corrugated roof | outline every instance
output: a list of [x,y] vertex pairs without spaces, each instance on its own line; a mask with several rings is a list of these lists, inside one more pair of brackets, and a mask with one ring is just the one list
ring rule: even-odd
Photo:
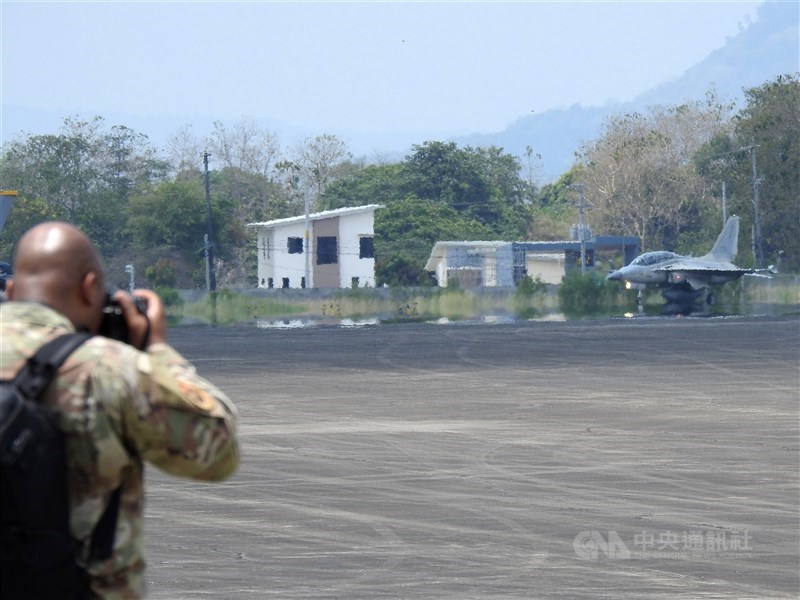
[[[385,206],[377,204],[371,204],[357,207],[347,207],[314,213],[309,213],[309,219],[313,221],[373,211]],[[305,215],[296,216],[263,222],[249,223],[245,227],[260,228],[266,228],[305,222]]]
[[457,247],[462,247],[480,249],[497,249],[503,247],[511,246],[511,242],[503,241],[437,241],[434,246],[424,268],[427,272],[435,269],[435,261],[440,260],[444,257],[444,253],[445,249]]
[[465,246],[498,247],[512,243],[507,241],[437,241],[434,246],[446,246],[450,247]]

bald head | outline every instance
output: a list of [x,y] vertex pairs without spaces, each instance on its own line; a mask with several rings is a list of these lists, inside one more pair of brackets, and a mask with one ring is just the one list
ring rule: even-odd
[[70,224],[61,222],[46,222],[33,227],[18,241],[13,279],[8,294],[11,300],[38,302],[52,307],[68,317],[76,327],[84,327],[94,331],[99,324],[100,315],[104,294],[102,266],[96,250],[89,239],[80,231]]

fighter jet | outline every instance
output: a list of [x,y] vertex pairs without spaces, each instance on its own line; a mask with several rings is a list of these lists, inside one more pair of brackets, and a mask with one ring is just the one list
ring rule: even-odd
[[636,289],[640,291],[640,303],[642,290],[650,283],[664,288],[662,294],[667,302],[682,309],[691,309],[695,301],[702,296],[705,305],[713,305],[714,297],[708,286],[731,282],[745,275],[768,277],[764,271],[775,272],[772,266],[767,269],[742,269],[733,264],[737,251],[739,227],[739,216],[730,216],[710,252],[704,256],[697,258],[681,255],[667,251],[648,252],[639,256],[628,265],[609,274],[607,279],[614,281],[624,281],[628,289]]

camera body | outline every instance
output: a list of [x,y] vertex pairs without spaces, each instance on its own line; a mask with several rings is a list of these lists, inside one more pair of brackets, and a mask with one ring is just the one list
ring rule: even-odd
[[[120,305],[117,301],[112,298],[110,294],[107,294],[105,303],[102,312],[102,319],[99,331],[100,335],[126,343],[130,343],[130,337],[128,327]],[[147,304],[144,298],[134,296],[133,301],[139,313],[146,316]]]

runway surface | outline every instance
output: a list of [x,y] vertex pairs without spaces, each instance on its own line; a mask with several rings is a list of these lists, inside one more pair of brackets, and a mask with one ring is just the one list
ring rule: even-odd
[[224,484],[203,484],[169,477],[149,467],[146,518],[149,596],[162,599],[485,598],[799,598],[800,496],[800,322],[797,318],[647,319],[555,323],[477,324],[403,324],[348,328],[281,329],[184,327],[170,331],[171,342],[235,401],[240,412],[243,461],[238,473]]

